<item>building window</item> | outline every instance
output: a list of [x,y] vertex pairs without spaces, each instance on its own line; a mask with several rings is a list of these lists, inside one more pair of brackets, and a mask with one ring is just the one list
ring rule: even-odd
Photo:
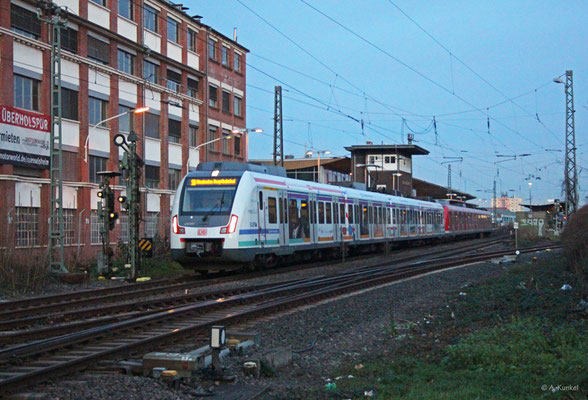
[[222,146],[221,144],[222,153],[225,154],[229,154],[229,144],[230,140],[229,137],[231,134],[230,130],[224,129],[222,131],[223,139],[221,140]]
[[144,230],[145,237],[153,238],[157,235],[158,219],[158,213],[154,212],[146,212],[144,228],[145,232]]
[[233,99],[233,104],[234,102],[233,109],[233,113],[237,116],[242,116],[242,98],[238,97],[239,96],[234,96]]
[[154,114],[150,113],[145,113],[145,136],[152,138],[159,139],[159,115]]
[[89,97],[89,125],[95,125],[107,118],[106,114],[107,102],[93,97]]
[[177,43],[179,42],[178,33],[178,22],[171,18],[168,18],[167,23],[168,40]]
[[238,53],[234,53],[233,60],[234,67],[233,65],[234,71],[241,72],[241,55]]
[[218,88],[214,86],[210,85],[209,88],[209,106],[212,107],[217,108],[218,106]]
[[78,92],[73,90],[62,88],[61,92],[62,108],[62,117],[66,119],[74,120],[78,121]]
[[168,120],[168,124],[169,142],[172,143],[180,143],[181,137],[181,122],[176,120],[170,119]]
[[67,29],[63,30],[61,34],[61,43],[62,49],[64,49],[77,54],[78,36],[78,32],[73,29],[68,27]]
[[41,34],[41,22],[35,13],[11,3],[11,30],[15,32],[37,40]]
[[375,164],[375,160],[376,160],[374,156],[370,156],[369,159],[369,163],[371,164]]
[[189,146],[194,147],[196,147],[198,142],[198,126],[196,125],[190,125],[189,128]]
[[223,45],[221,48],[221,55],[222,65],[229,67],[229,48]]
[[176,72],[169,69],[167,71],[167,85],[166,83],[167,88],[176,92],[179,92],[180,90],[181,74]]
[[197,98],[198,94],[198,80],[188,78],[187,82],[188,86],[188,96],[192,97],[193,98]]
[[188,49],[193,52],[197,52],[197,32],[190,29],[188,29]]
[[88,39],[87,45],[88,49],[88,58],[103,64],[108,65],[109,63],[109,55],[110,53],[109,48],[109,44],[88,35],[87,41]]
[[90,182],[95,183],[101,183],[101,177],[97,173],[101,171],[105,171],[107,168],[107,163],[108,159],[103,157],[89,155],[89,178]]
[[16,247],[30,247],[38,245],[38,227],[39,217],[38,208],[28,207],[16,207],[15,221],[16,223]]
[[75,233],[74,226],[74,209],[63,209],[64,225],[64,244],[69,245],[76,243]]
[[230,92],[222,90],[222,111],[226,113],[230,113]]
[[167,171],[169,172],[168,189],[172,190],[176,190],[178,188],[181,178],[181,170],[177,169],[173,169],[171,168]]
[[159,187],[159,183],[160,177],[159,175],[160,171],[160,167],[146,165],[145,168],[145,186],[149,188],[157,188]]
[[211,37],[208,42],[209,54],[209,58],[214,61],[216,61],[217,60],[216,55],[216,42]]
[[158,14],[157,10],[147,5],[143,5],[144,11],[144,25],[145,29],[147,29],[153,32],[158,32]]
[[234,152],[235,156],[240,156],[241,154],[241,137],[239,136],[235,136],[234,139]]
[[134,74],[134,70],[135,56],[130,53],[120,49],[118,49],[118,69],[124,72],[132,75]]
[[131,113],[132,108],[123,105],[119,105],[119,114],[127,113],[119,117],[119,131],[130,133],[134,129],[134,119]]
[[91,217],[91,244],[101,244],[100,230],[100,226],[101,224],[99,216],[97,212],[97,210],[92,210]]
[[144,79],[149,82],[158,84],[158,72],[159,66],[153,63],[148,61],[144,61],[143,78]]
[[14,106],[20,108],[30,110],[39,111],[39,81],[33,80],[33,79],[18,75],[14,75]]
[[[216,139],[217,138],[217,134],[218,128],[214,126],[210,125],[209,127],[208,136],[208,140],[206,141],[212,141]],[[215,146],[216,142],[212,142],[207,145],[210,152],[211,151],[215,151]]]
[[102,6],[106,7],[106,0],[89,0],[96,4],[98,4]]
[[134,20],[133,5],[133,1],[131,0],[119,0],[119,15],[120,15],[130,20]]

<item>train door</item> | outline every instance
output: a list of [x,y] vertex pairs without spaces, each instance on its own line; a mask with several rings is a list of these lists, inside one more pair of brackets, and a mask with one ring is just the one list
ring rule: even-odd
[[288,214],[287,193],[284,191],[279,191],[279,202],[278,200],[279,208],[279,241],[280,245],[288,245],[289,240],[288,239]]
[[309,225],[309,236],[310,242],[315,243],[318,241],[317,216],[317,209],[316,194],[309,194],[308,201]]
[[259,190],[258,195],[258,241],[261,246],[265,246],[266,238],[266,219],[265,204],[265,200],[264,195],[262,190]]
[[267,207],[266,228],[266,245],[278,245],[280,242],[280,227],[278,213],[278,203],[279,195],[278,191],[267,191],[266,194],[266,201]]

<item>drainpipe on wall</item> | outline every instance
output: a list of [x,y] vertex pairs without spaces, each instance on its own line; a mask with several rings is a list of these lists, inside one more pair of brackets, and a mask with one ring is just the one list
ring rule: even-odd
[[79,260],[80,255],[81,241],[81,223],[82,215],[85,211],[86,210],[85,208],[79,213],[78,218],[78,237],[77,254],[76,258]]

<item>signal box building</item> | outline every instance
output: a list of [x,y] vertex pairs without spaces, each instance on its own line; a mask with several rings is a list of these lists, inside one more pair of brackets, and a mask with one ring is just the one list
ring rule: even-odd
[[400,192],[405,197],[413,197],[412,176],[412,157],[415,155],[426,155],[430,152],[417,145],[375,145],[371,142],[367,142],[366,145],[360,145],[345,147],[351,154],[351,169],[353,180],[357,182],[365,183],[367,188],[373,190],[384,191],[388,193]]
[[[134,131],[139,135],[139,152],[145,163],[141,186],[143,213],[142,232],[146,237],[168,236],[170,207],[175,189],[184,174],[202,161],[247,161],[247,134],[203,146],[199,144],[230,134],[233,129],[246,129],[246,48],[202,22],[199,17],[188,16],[181,5],[161,0],[58,0],[53,3],[67,8],[66,28],[62,30],[62,85],[61,100],[63,139],[63,205],[65,209],[65,240],[67,257],[91,258],[98,252],[100,241],[96,208],[100,170],[117,171],[121,154],[113,142],[114,135]],[[49,159],[49,128],[51,76],[51,26],[37,17],[47,2],[20,0],[1,0],[0,26],[0,200],[1,220],[0,247],[42,251],[47,245],[50,194]],[[111,234],[111,241],[125,240],[127,218],[116,206],[120,218]],[[131,111],[141,107],[150,107],[147,112],[136,114]],[[124,186],[115,186],[117,196]],[[110,118],[108,122],[95,126],[99,122]]]

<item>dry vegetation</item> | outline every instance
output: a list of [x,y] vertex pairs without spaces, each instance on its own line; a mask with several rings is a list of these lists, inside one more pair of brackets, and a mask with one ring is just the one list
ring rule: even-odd
[[577,279],[583,294],[586,295],[587,291],[586,281],[588,276],[588,205],[583,207],[571,216],[562,235],[562,242],[565,248],[565,253],[568,260],[568,264]]

